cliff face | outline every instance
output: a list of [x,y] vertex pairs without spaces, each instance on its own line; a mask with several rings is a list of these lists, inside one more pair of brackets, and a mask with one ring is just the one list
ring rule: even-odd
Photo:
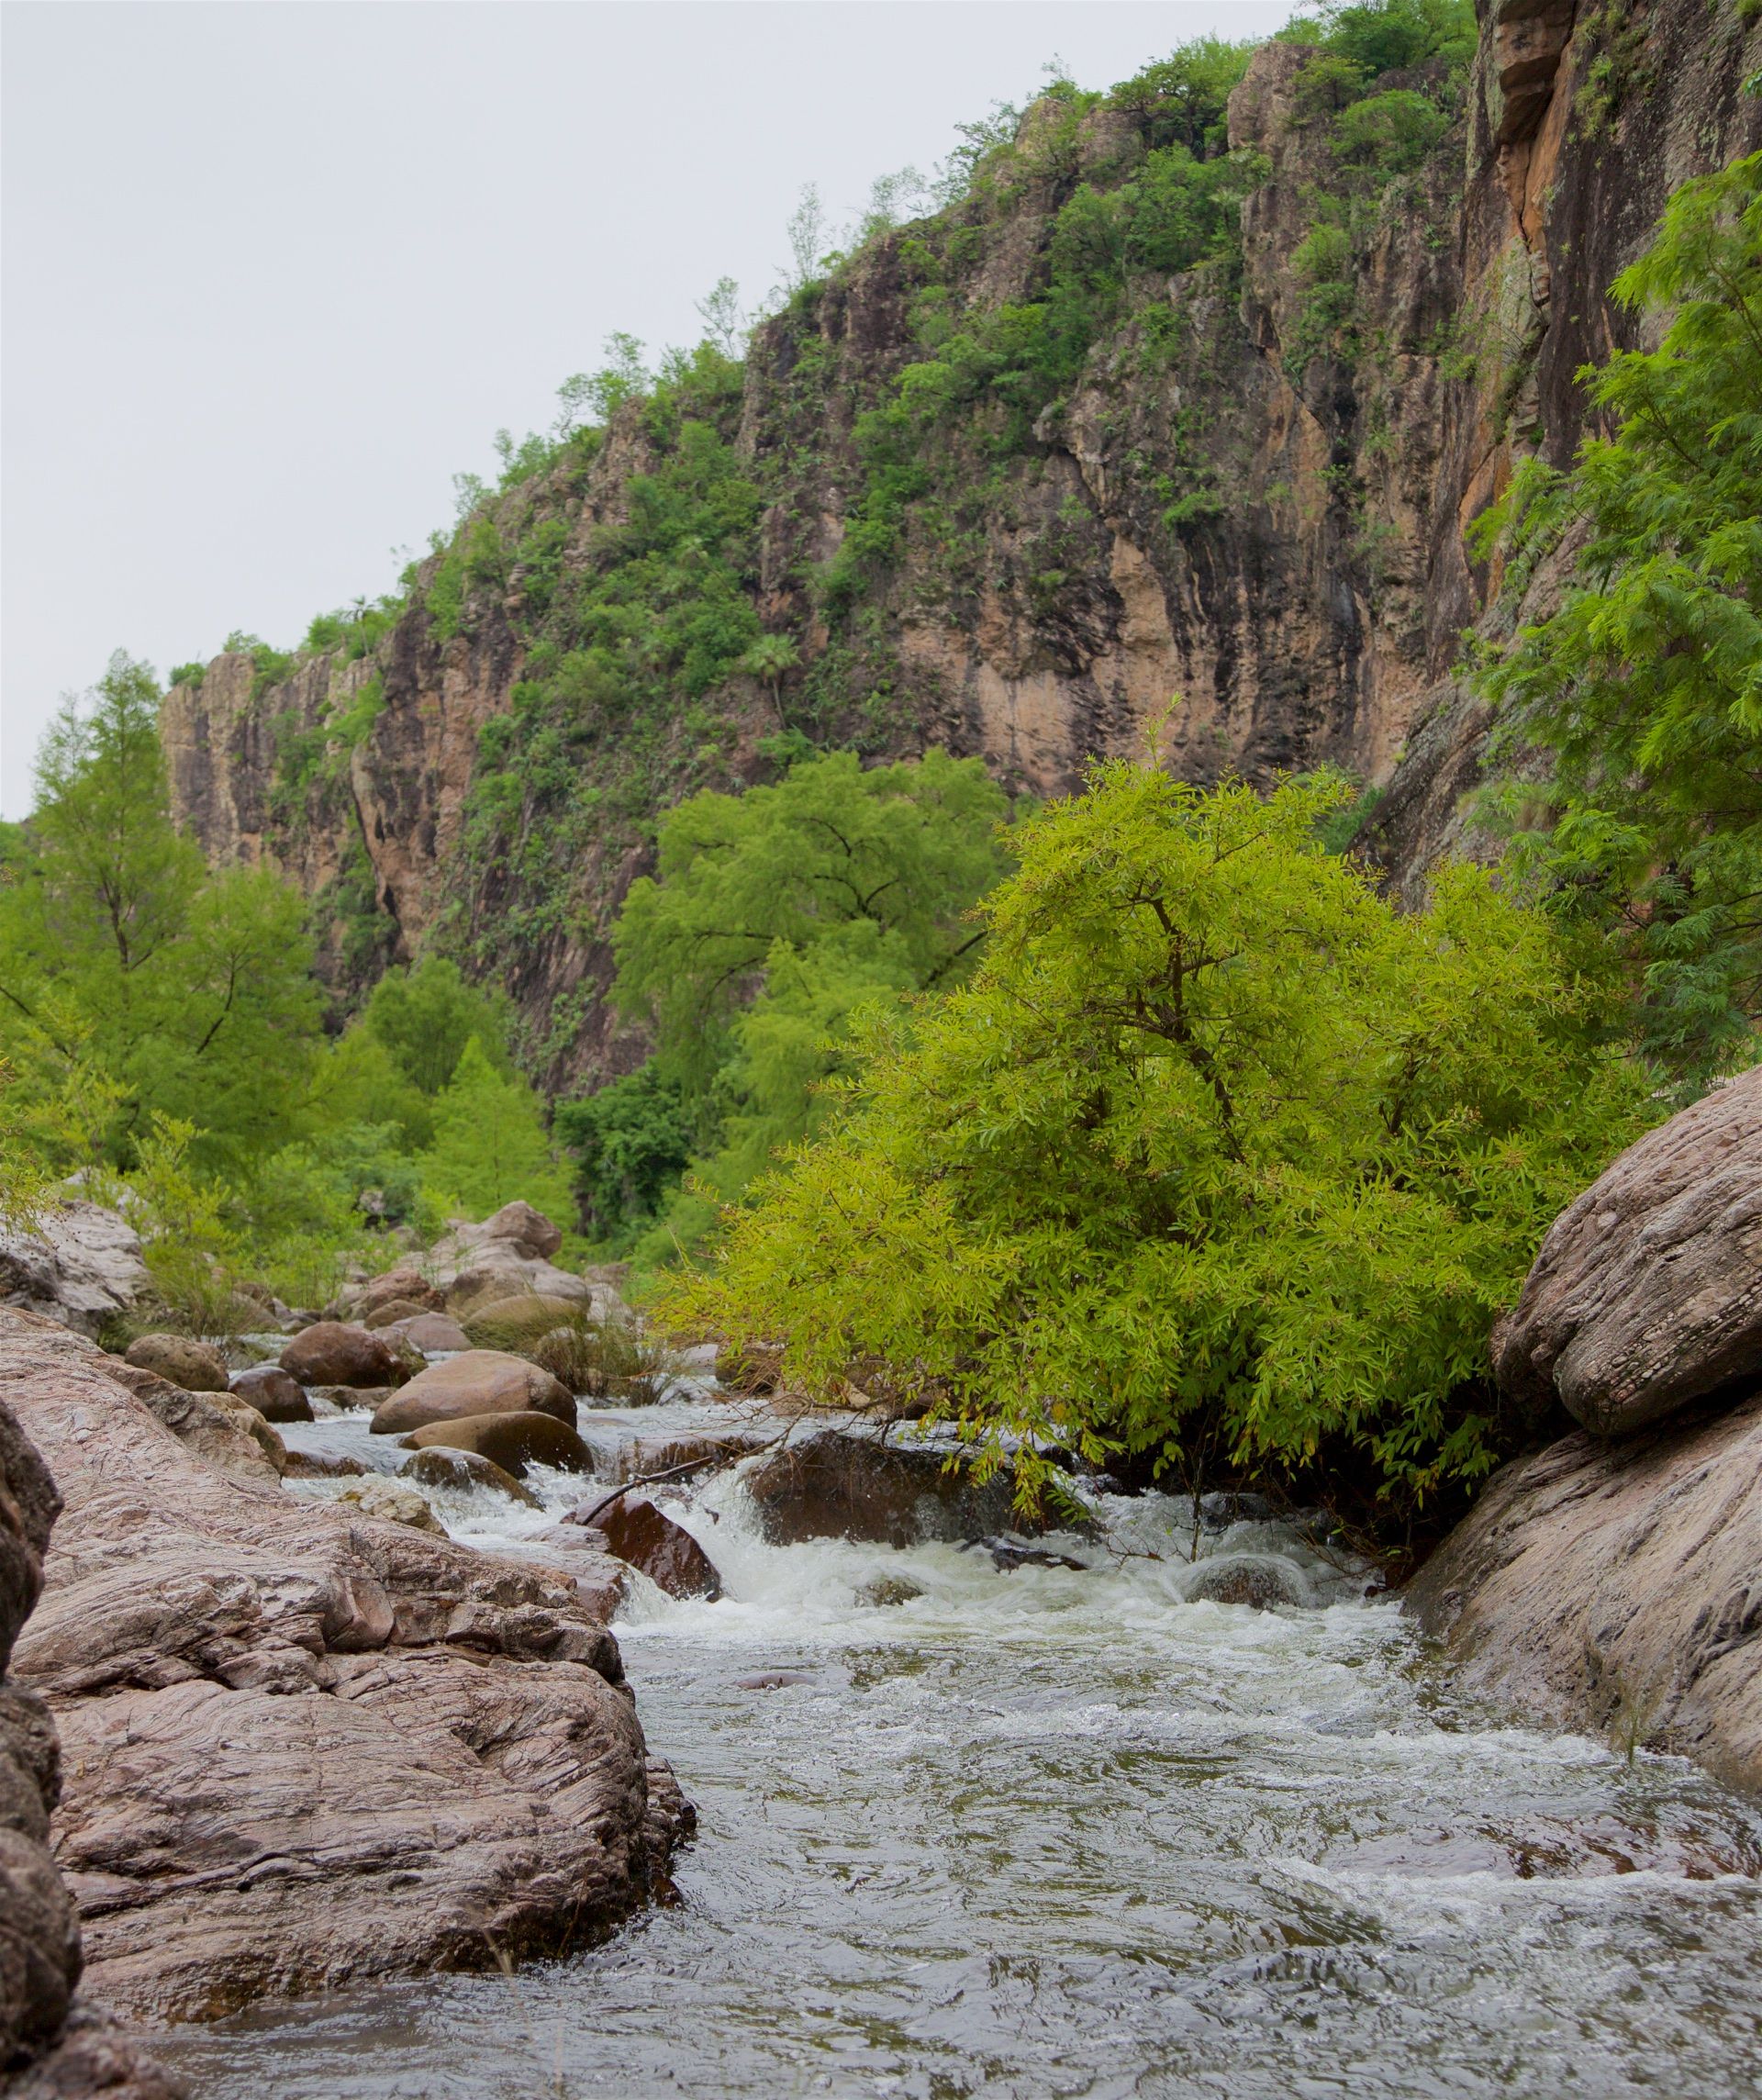
[[[1464,843],[1457,808],[1487,723],[1449,669],[1500,580],[1475,566],[1464,534],[1530,450],[1567,461],[1585,427],[1575,372],[1632,336],[1607,293],[1678,184],[1762,143],[1762,104],[1740,85],[1762,62],[1762,24],[1737,0],[1593,7],[1573,0],[1484,0],[1478,52],[1465,78],[1433,61],[1373,84],[1420,131],[1393,179],[1355,174],[1310,47],[1264,46],[1227,102],[1240,188],[1240,237],[1181,268],[1135,265],[1071,375],[1025,402],[1009,338],[1094,221],[1107,235],[1109,199],[1145,195],[1172,134],[1154,98],[1034,106],[999,176],[938,218],[878,237],[755,335],[743,368],[678,418],[627,404],[600,441],[506,489],[423,572],[396,623],[356,660],[320,651],[273,683],[248,654],[224,656],[164,708],[175,810],[216,858],[273,859],[320,900],[329,972],[346,986],[438,939],[507,984],[532,1021],[535,1061],[556,1085],[627,1061],[605,1005],[607,924],[644,855],[644,818],[685,791],[767,776],[760,740],[781,725],[889,755],[937,744],[983,755],[1007,786],[1044,796],[1075,787],[1088,756],[1144,749],[1195,780],[1338,762],[1384,790],[1367,837],[1411,893],[1436,855]],[[741,622],[793,644],[769,669],[729,641]],[[684,594],[677,646],[651,639]],[[924,441],[923,401],[955,400]]]

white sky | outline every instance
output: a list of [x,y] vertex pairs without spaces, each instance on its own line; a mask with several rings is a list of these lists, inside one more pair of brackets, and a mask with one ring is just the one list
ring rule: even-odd
[[804,182],[816,181],[835,219],[861,206],[875,175],[945,155],[958,123],[1032,94],[1054,53],[1084,86],[1106,87],[1194,34],[1265,35],[1295,10],[1286,0],[12,0],[4,7],[4,662],[0,668],[0,814],[25,813],[36,740],[61,691],[89,686],[118,646],[158,666],[211,655],[235,627],[289,647],[316,611],[393,587],[404,559],[452,515],[452,474],[493,469],[493,431],[545,426],[563,376],[599,364],[606,334],[623,328],[656,346],[700,333],[693,304],[726,272],[754,304],[782,274],[786,220]]

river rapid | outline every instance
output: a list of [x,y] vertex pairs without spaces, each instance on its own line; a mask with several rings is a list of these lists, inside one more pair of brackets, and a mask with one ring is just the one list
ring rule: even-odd
[[[659,1499],[716,1559],[729,1593],[718,1603],[672,1602],[640,1577],[616,1626],[651,1747],[672,1761],[701,1822],[675,1867],[679,1896],[579,1957],[516,1972],[393,1984],[174,2032],[162,2050],[204,2100],[523,2100],[526,2095],[887,2095],[893,2100],[1310,2099],[1313,2096],[1657,2095],[1662,2100],[1752,2100],[1762,2088],[1762,1813],[1683,1761],[1513,1726],[1454,1697],[1398,1608],[1281,1527],[1216,1510],[1196,1538],[1190,1504],[1158,1496],[1099,1499],[1095,1537],[1041,1540],[1086,1566],[999,1568],[984,1549],[764,1542],[736,1473]],[[432,1497],[453,1536],[507,1551],[581,1498],[581,1481],[537,1473],[545,1515],[478,1493]],[[1188,1598],[1217,1554],[1277,1558],[1310,1603],[1266,1611]],[[685,1392],[657,1410],[600,1411],[583,1431],[601,1446],[726,1417],[712,1400]],[[289,1441],[394,1468],[404,1456],[348,1415],[286,1431]],[[866,1601],[876,1581],[916,1590],[904,1603]]]

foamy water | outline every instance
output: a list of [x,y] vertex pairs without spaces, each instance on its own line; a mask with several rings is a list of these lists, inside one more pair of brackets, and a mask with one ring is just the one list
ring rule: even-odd
[[[1041,1541],[1087,1566],[999,1569],[984,1550],[764,1542],[736,1474],[661,1500],[715,1558],[730,1593],[718,1604],[674,1603],[640,1579],[617,1626],[647,1733],[700,1808],[700,1835],[675,1862],[682,1904],[644,1916],[598,1949],[518,1975],[398,1983],[179,2034],[173,2054],[202,2096],[495,2096],[531,2094],[1168,2096],[1304,2100],[1312,2095],[1755,2095],[1762,2072],[1762,1814],[1685,1763],[1515,1727],[1453,1698],[1394,1604],[1363,1601],[1361,1578],[1274,1525],[1218,1525],[1194,1541],[1190,1506],[1161,1497],[1100,1501],[1096,1536]],[[512,1549],[583,1495],[579,1479],[535,1474],[544,1514],[475,1492],[432,1497],[455,1536]],[[1188,1600],[1208,1557],[1276,1555],[1313,1604],[1268,1612]],[[699,1425],[718,1411],[686,1392],[661,1409],[598,1410],[597,1440]],[[309,1447],[353,1451],[391,1470],[406,1455],[343,1416],[287,1433]],[[920,1592],[887,1607],[862,1601],[877,1579]]]

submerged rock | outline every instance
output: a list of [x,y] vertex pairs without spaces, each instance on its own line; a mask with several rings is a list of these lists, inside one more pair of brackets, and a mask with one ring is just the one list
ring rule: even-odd
[[493,1946],[530,1953],[577,1944],[641,1902],[653,1878],[647,1757],[614,1642],[556,1572],[226,1477],[191,1452],[107,1374],[98,1351],[45,1346],[35,1327],[0,1314],[0,1380],[14,1413],[50,1461],[65,1499],[48,1588],[14,1655],[17,1675],[54,1710],[63,1744],[61,1860],[84,1918],[87,1976],[95,1994],[128,2012],[162,2017],[212,2016],[270,1994],[313,1992],[370,1978],[489,1963]]
[[125,1362],[152,1372],[188,1392],[226,1392],[229,1387],[229,1372],[225,1357],[217,1346],[193,1337],[165,1333],[151,1333],[139,1336],[126,1348]]
[[577,1416],[574,1399],[553,1375],[523,1357],[490,1349],[471,1349],[423,1369],[375,1412],[372,1426],[375,1434],[394,1434],[418,1430],[435,1423],[492,1414],[533,1412],[551,1415],[573,1430]]
[[476,1453],[519,1478],[531,1462],[585,1474],[592,1471],[592,1456],[573,1429],[552,1415],[533,1411],[473,1416],[428,1424],[404,1438],[408,1448],[422,1450],[436,1446]]
[[340,1386],[351,1388],[385,1388],[403,1385],[410,1370],[401,1352],[384,1335],[335,1321],[322,1321],[304,1330],[286,1344],[281,1354],[281,1366],[305,1386]]
[[415,1452],[399,1469],[399,1477],[429,1486],[459,1490],[487,1489],[532,1508],[542,1508],[541,1501],[510,1473],[478,1452],[440,1446],[431,1446]]
[[888,1443],[862,1430],[824,1429],[786,1445],[755,1465],[745,1481],[769,1540],[783,1545],[820,1536],[838,1536],[901,1547],[929,1540],[974,1541],[1022,1525],[1012,1512],[1012,1487],[1007,1476],[978,1485],[968,1471],[946,1469],[945,1454],[932,1447]]
[[1579,1432],[1496,1473],[1469,1514],[1407,1588],[1405,1602],[1427,1630],[1442,1637],[1465,1683],[1545,1723],[1601,1733],[1623,1748],[1638,1742],[1692,1756],[1729,1781],[1762,1790],[1762,1392],[1725,1413],[1666,1424],[1615,1442]]
[[1198,1563],[1196,1572],[1186,1587],[1187,1601],[1243,1605],[1258,1610],[1308,1605],[1313,1601],[1299,1569],[1282,1558],[1271,1555],[1221,1554]]
[[1508,1393],[1541,1404],[1556,1394],[1574,1419],[1599,1435],[1623,1435],[1655,1423],[1731,1382],[1762,1376],[1762,1066],[1756,1067],[1686,1109],[1629,1147],[1556,1222],[1546,1235],[1516,1308],[1494,1332],[1492,1349],[1496,1378]]
[[907,1578],[896,1576],[878,1576],[858,1586],[854,1593],[856,1603],[878,1608],[896,1607],[920,1598],[924,1592],[919,1584]]
[[277,1364],[261,1364],[234,1375],[229,1387],[233,1394],[257,1410],[267,1422],[277,1423],[312,1422],[314,1416],[310,1397],[299,1382]]

